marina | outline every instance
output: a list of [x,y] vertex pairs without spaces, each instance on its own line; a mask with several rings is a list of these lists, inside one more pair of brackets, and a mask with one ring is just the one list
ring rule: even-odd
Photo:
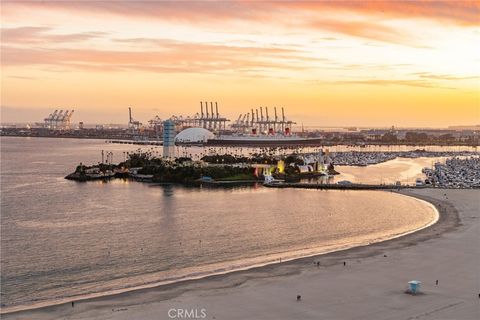
[[480,157],[471,157],[461,158],[455,157],[446,160],[444,164],[440,163],[435,163],[434,168],[424,168],[423,172],[424,172],[427,178],[426,181],[431,185],[447,188],[470,188],[468,187],[480,188]]
[[[104,162],[103,153],[101,163],[91,166],[80,163],[72,174],[68,175],[66,179],[82,181],[116,178],[131,178],[138,181],[165,183],[179,183],[200,185],[205,184],[236,184],[261,182],[278,185],[284,182],[299,182],[305,179],[315,179],[316,188],[329,189],[391,189],[407,187],[434,187],[447,185],[431,178],[433,167],[440,168],[445,160],[449,163],[453,157],[468,158],[474,165],[478,160],[478,153],[470,151],[429,151],[423,150],[378,152],[345,151],[331,152],[327,149],[319,149],[315,152],[301,152],[297,149],[278,148],[245,149],[244,153],[233,154],[223,153],[229,149],[210,149],[201,151],[197,148],[193,153],[184,147],[183,156],[176,158],[167,158],[153,148],[145,152],[140,149],[123,155],[124,161],[117,164],[111,162]],[[415,182],[405,180],[399,175],[397,180],[383,181],[383,176],[380,183],[359,183],[340,178],[346,176],[341,171],[345,167],[350,171],[349,167],[362,167],[373,166],[399,159],[418,159],[432,159],[429,167],[420,167],[417,172],[408,169],[416,178]],[[468,165],[461,176],[471,179],[457,183],[448,187],[478,187],[477,167]],[[181,153],[173,147],[172,154]]]

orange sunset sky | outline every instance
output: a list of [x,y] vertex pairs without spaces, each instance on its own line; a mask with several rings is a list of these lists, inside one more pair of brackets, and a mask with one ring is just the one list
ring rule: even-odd
[[91,123],[127,123],[127,106],[134,106],[134,117],[145,123],[156,115],[165,118],[174,114],[192,115],[200,110],[199,101],[217,101],[222,114],[233,120],[241,113],[260,106],[284,106],[290,118],[306,125],[333,126],[339,125],[436,127],[479,124],[480,11],[480,2],[400,1],[333,1],[329,2],[257,1],[176,1],[1,1],[1,101],[3,122],[40,121],[56,108],[76,109],[73,120]]

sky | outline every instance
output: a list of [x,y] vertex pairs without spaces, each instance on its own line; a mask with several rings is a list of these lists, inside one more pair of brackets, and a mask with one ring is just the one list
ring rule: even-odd
[[178,115],[193,115],[200,111],[200,101],[218,102],[220,113],[233,120],[254,107],[284,107],[288,118],[306,125],[331,126],[364,126],[445,127],[451,125],[475,125],[480,123],[480,2],[456,1],[201,1],[40,1],[1,1],[1,122],[39,122],[55,109],[75,109],[73,122],[100,123],[127,123],[128,107],[132,105],[134,117],[145,124],[156,115],[162,118]]

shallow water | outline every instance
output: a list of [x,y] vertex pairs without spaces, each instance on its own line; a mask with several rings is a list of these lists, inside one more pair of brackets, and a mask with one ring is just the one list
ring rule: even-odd
[[435,162],[439,162],[444,163],[447,157],[423,157],[419,158],[397,158],[393,160],[365,167],[351,166],[336,166],[335,169],[341,173],[335,176],[331,182],[346,180],[356,183],[377,184],[392,184],[398,182],[405,184],[415,185],[416,178],[425,179],[425,175],[422,173],[422,169],[426,167],[432,168]]
[[164,281],[171,281],[272,262],[379,240],[422,227],[437,217],[432,207],[415,199],[388,192],[346,191],[326,191],[264,188],[260,186],[224,189],[190,188],[179,186],[162,186],[119,180],[100,182],[79,183],[63,179],[78,162],[93,163],[100,161],[100,150],[112,150],[120,157],[126,152],[137,148],[132,146],[105,144],[101,141],[68,139],[16,138],[2,138],[1,185],[1,303],[9,307],[53,302],[63,298],[76,297]]

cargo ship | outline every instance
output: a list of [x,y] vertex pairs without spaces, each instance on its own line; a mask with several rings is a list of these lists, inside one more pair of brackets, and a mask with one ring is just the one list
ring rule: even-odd
[[278,134],[276,135],[226,135],[220,136],[207,140],[206,145],[213,146],[280,146],[317,145],[321,145],[323,140],[322,138],[314,138],[302,137],[294,135],[282,135]]

